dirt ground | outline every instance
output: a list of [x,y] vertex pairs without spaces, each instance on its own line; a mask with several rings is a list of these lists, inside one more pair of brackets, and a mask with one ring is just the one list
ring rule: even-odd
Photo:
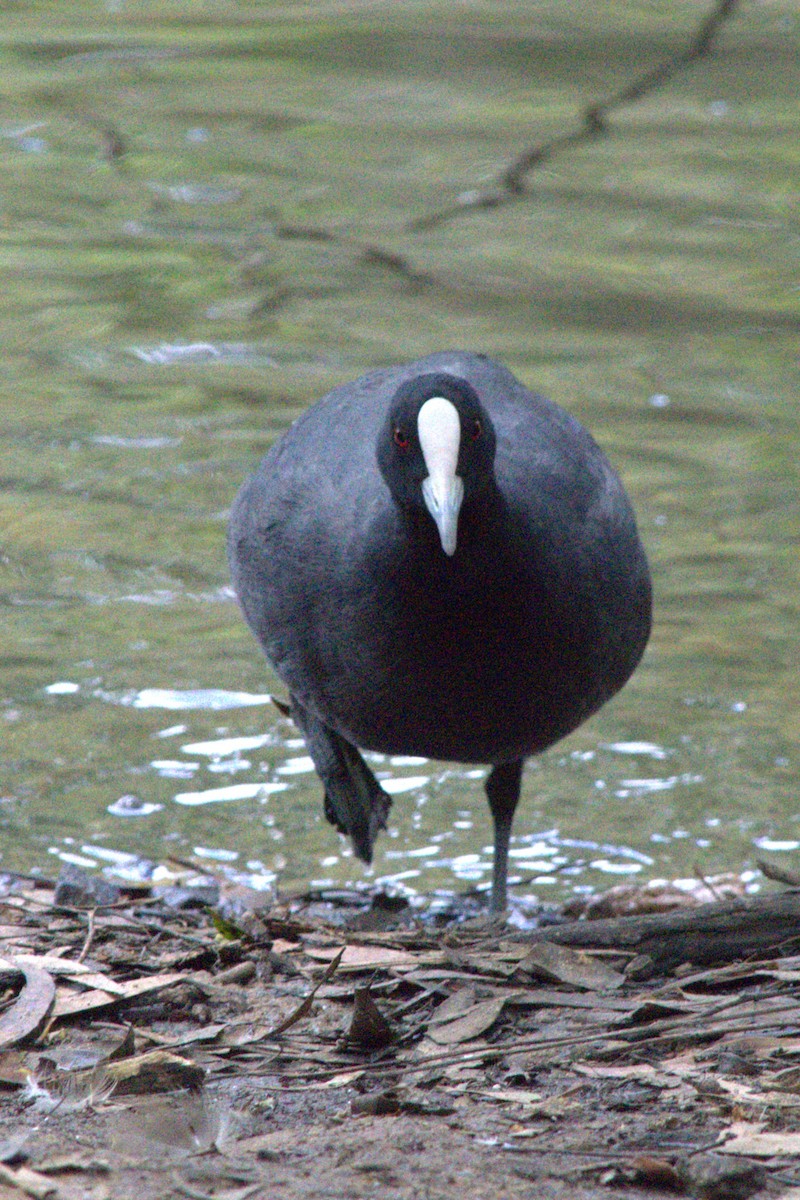
[[578,952],[476,919],[440,928],[376,901],[371,909],[295,902],[256,912],[241,895],[214,910],[238,915],[226,921],[195,899],[122,893],[90,908],[44,884],[6,878],[0,920],[4,1007],[0,1017],[0,1198],[25,1196],[105,1200],[390,1197],[419,1200],[645,1198],[661,1194],[737,1200],[753,1195],[800,1198],[800,957],[786,943],[767,958],[700,968],[686,962],[665,976],[629,952]]

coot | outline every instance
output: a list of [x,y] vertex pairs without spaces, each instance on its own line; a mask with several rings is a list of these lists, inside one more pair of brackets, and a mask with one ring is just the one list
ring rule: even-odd
[[291,695],[291,710],[324,786],[326,818],[352,840],[357,855],[367,864],[391,803],[356,748],[491,765],[486,788],[495,834],[492,911],[505,910],[508,848],[525,757],[540,752],[572,731],[623,686],[641,658],[651,627],[651,590],[647,563],[623,486],[589,432],[556,405],[528,391],[508,370],[481,353],[439,352],[407,365],[377,370],[332,391],[298,419],[268,453],[235,500],[229,527],[229,555],[234,586],[247,621]]

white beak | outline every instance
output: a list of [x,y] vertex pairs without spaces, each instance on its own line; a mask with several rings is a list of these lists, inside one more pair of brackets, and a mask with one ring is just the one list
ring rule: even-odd
[[425,504],[437,527],[444,553],[451,557],[456,550],[458,519],[464,493],[463,480],[456,474],[460,443],[460,420],[457,410],[451,401],[443,397],[433,396],[423,404],[418,415],[418,434],[424,460],[429,474],[422,484],[422,493]]

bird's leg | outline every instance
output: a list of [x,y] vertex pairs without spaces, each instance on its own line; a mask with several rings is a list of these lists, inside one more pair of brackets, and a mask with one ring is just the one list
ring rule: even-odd
[[325,816],[338,830],[351,838],[358,857],[367,864],[371,863],[373,843],[380,830],[384,829],[392,800],[381,787],[356,748],[343,737],[328,727],[292,696],[291,716],[304,735],[307,749],[325,789]]
[[519,800],[523,759],[495,766],[490,773],[485,786],[494,826],[494,861],[490,912],[494,915],[505,913],[507,905],[507,869],[510,838],[514,815]]

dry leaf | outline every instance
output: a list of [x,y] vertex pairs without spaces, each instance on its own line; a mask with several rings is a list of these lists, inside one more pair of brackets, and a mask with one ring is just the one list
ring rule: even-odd
[[58,1189],[56,1184],[45,1176],[24,1166],[13,1169],[0,1163],[0,1183],[7,1184],[25,1195],[33,1197],[37,1200],[44,1200],[48,1197],[58,1195]]
[[118,1003],[122,1000],[137,998],[185,980],[185,973],[172,972],[166,974],[153,976],[129,981],[123,984],[115,985],[115,993],[111,994],[104,990],[92,990],[78,994],[59,987],[53,1012],[53,1019],[80,1014]]
[[441,1045],[453,1045],[478,1038],[488,1031],[498,1019],[505,1004],[505,997],[499,996],[475,1004],[461,1015],[450,1021],[430,1025],[427,1035],[435,1042]]
[[297,941],[290,941],[279,937],[274,939],[270,947],[271,952],[278,955],[293,952],[302,949],[302,944]]
[[624,976],[585,952],[543,941],[533,945],[518,967],[520,971],[587,990],[608,990],[620,987],[626,981]]
[[350,945],[343,947],[330,948],[314,947],[306,947],[306,953],[309,958],[327,963],[341,953],[340,971],[367,971],[391,968],[416,967],[419,962],[418,956],[406,951],[387,947],[364,945]]
[[476,993],[474,987],[465,987],[457,990],[447,997],[437,1008],[429,1019],[429,1024],[434,1024],[451,1021],[463,1014],[476,1003]]
[[0,1049],[9,1048],[40,1030],[50,1013],[54,1003],[56,992],[54,980],[49,973],[29,964],[17,963],[13,959],[0,960],[0,970],[24,977],[24,984],[16,999],[0,1018]]
[[[358,1069],[345,1072],[335,1075],[328,1079],[308,1085],[308,1090],[320,1090],[335,1089],[350,1086],[365,1074],[363,1067]],[[306,1090],[302,1088],[298,1090]]]
[[[796,1107],[800,1106],[800,1100],[790,1092],[785,1092],[779,1089],[775,1091],[750,1087],[737,1081],[715,1076],[714,1083],[738,1105],[748,1105],[762,1107],[766,1104],[784,1108]],[[773,1081],[769,1079],[769,1084],[772,1085]]]
[[747,1133],[737,1136],[722,1144],[715,1146],[715,1152],[722,1154],[739,1155],[763,1158],[770,1158],[774,1156],[800,1156],[800,1133],[785,1132],[769,1132],[767,1133]]
[[205,1078],[205,1070],[190,1060],[164,1050],[154,1050],[124,1059],[107,1062],[102,1069],[102,1077],[115,1085],[115,1095],[126,1094],[151,1094],[159,1092],[169,1092],[181,1089],[195,1090],[201,1087]]
[[[62,975],[82,975],[91,973],[92,968],[85,964],[76,960],[60,957],[56,954],[39,955],[24,953],[14,955],[12,962],[41,969],[55,976]],[[4,968],[9,960],[3,959],[0,963],[0,971]]]
[[496,1102],[529,1105],[541,1103],[542,1097],[540,1093],[523,1089],[507,1088],[498,1088],[490,1090],[474,1091],[470,1090],[470,1096],[479,1096]]
[[[572,1065],[572,1070],[576,1073],[588,1078],[617,1080],[625,1082],[638,1081],[654,1087],[677,1088],[683,1080],[683,1075],[672,1075],[664,1069],[658,1069],[649,1064],[640,1063],[616,1066],[596,1066],[577,1063]],[[700,1070],[696,1072],[697,1076],[701,1074]]]
[[351,1024],[347,1036],[348,1043],[370,1050],[379,1049],[396,1041],[395,1033],[376,1005],[368,988],[356,988],[354,995],[354,1009]]
[[[541,1101],[530,1104],[529,1110],[525,1115],[526,1119],[533,1117],[541,1117],[552,1120],[557,1120],[578,1109],[582,1111],[584,1107],[584,1099],[575,1094],[583,1089],[585,1085],[577,1085],[560,1094],[549,1097]],[[541,1129],[521,1125],[511,1126],[508,1132],[514,1138],[541,1137]]]

